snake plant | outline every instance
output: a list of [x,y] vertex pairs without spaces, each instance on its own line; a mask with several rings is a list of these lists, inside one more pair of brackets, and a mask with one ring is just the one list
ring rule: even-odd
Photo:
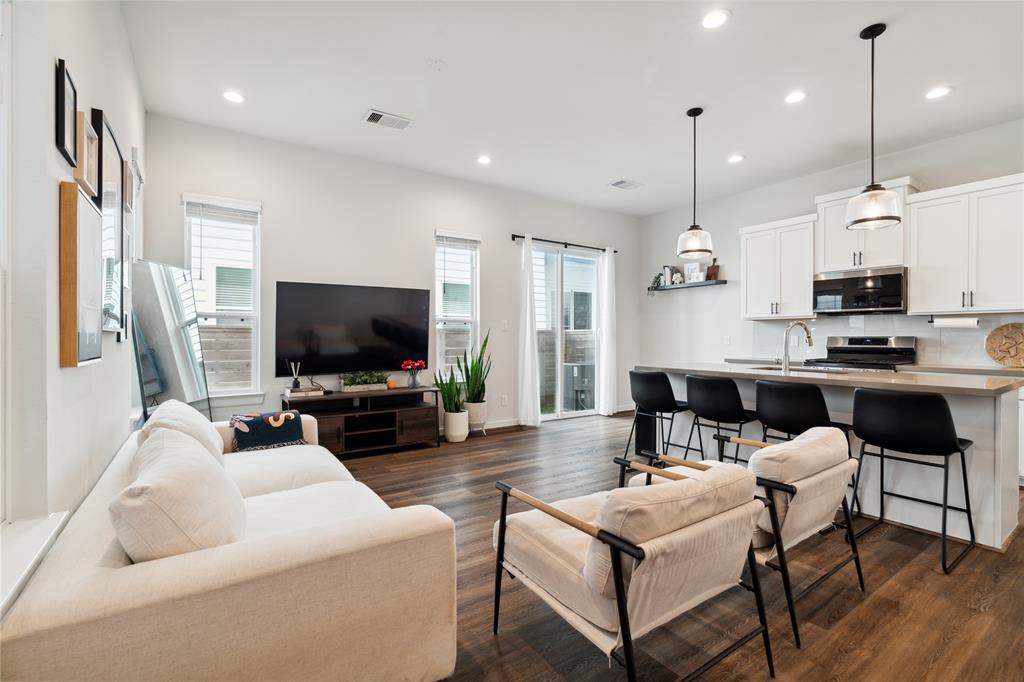
[[465,401],[471,403],[481,403],[485,401],[486,393],[486,381],[491,368],[491,358],[486,352],[489,340],[489,329],[477,352],[471,356],[464,351],[462,359],[456,359],[459,374],[463,377],[465,388]]

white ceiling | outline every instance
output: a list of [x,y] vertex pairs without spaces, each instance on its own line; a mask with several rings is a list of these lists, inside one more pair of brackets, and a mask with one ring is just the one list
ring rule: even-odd
[[[466,3],[124,2],[124,11],[148,111],[265,137],[541,194],[580,204],[643,216],[690,202],[691,128],[683,111],[698,104],[707,111],[699,120],[699,191],[705,199],[867,158],[869,48],[856,34],[869,23],[885,21],[890,28],[878,41],[877,147],[879,155],[1024,116],[1024,2],[727,2],[732,19],[719,30],[703,30],[700,19],[711,3]],[[371,107],[415,119],[402,133],[362,122]],[[936,83],[954,86],[950,96],[929,102],[922,94]],[[645,186],[628,192],[608,186],[620,177],[638,181]],[[244,92],[247,102],[234,106],[221,98],[228,87]],[[797,106],[782,103],[792,89],[805,89],[809,97]],[[745,154],[745,162],[732,166],[725,159],[734,152]],[[487,168],[475,163],[481,152],[494,158]],[[447,66],[438,72],[430,63],[439,57]]]

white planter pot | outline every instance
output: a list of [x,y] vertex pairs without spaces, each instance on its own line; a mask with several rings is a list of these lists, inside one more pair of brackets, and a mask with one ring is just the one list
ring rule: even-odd
[[468,419],[470,431],[482,430],[486,436],[486,424],[488,413],[486,400],[485,402],[473,403],[467,402],[465,405],[468,411]]
[[454,413],[450,413],[446,411],[444,414],[444,425],[445,437],[448,442],[462,442],[467,438],[469,431],[469,413],[465,411]]

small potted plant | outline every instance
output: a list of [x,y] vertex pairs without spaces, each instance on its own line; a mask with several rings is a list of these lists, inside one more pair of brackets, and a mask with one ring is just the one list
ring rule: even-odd
[[366,371],[362,372],[352,372],[341,375],[343,383],[342,392],[356,392],[378,390],[382,390],[387,388],[388,373],[381,371]]
[[468,411],[469,431],[482,430],[486,436],[487,409],[486,396],[486,381],[491,368],[491,358],[486,352],[489,339],[489,330],[483,340],[477,352],[471,356],[464,352],[463,358],[457,360],[458,371],[464,379],[465,391],[465,404]]
[[451,368],[447,378],[435,372],[434,382],[439,391],[443,405],[444,411],[443,421],[444,425],[445,437],[448,442],[462,442],[467,438],[469,431],[468,413],[464,408],[464,401],[462,391],[462,386],[457,380],[454,368]]
[[424,360],[415,360],[407,359],[401,363],[401,369],[407,372],[408,378],[407,387],[412,388],[418,388],[422,386],[419,376],[419,372],[427,367]]

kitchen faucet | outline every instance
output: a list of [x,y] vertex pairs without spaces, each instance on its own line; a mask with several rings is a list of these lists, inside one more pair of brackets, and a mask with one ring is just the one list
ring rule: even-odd
[[790,370],[790,333],[794,327],[799,326],[804,330],[808,347],[813,347],[813,341],[810,329],[803,321],[798,320],[790,323],[785,330],[784,343],[784,352],[782,360],[782,373],[787,374]]

